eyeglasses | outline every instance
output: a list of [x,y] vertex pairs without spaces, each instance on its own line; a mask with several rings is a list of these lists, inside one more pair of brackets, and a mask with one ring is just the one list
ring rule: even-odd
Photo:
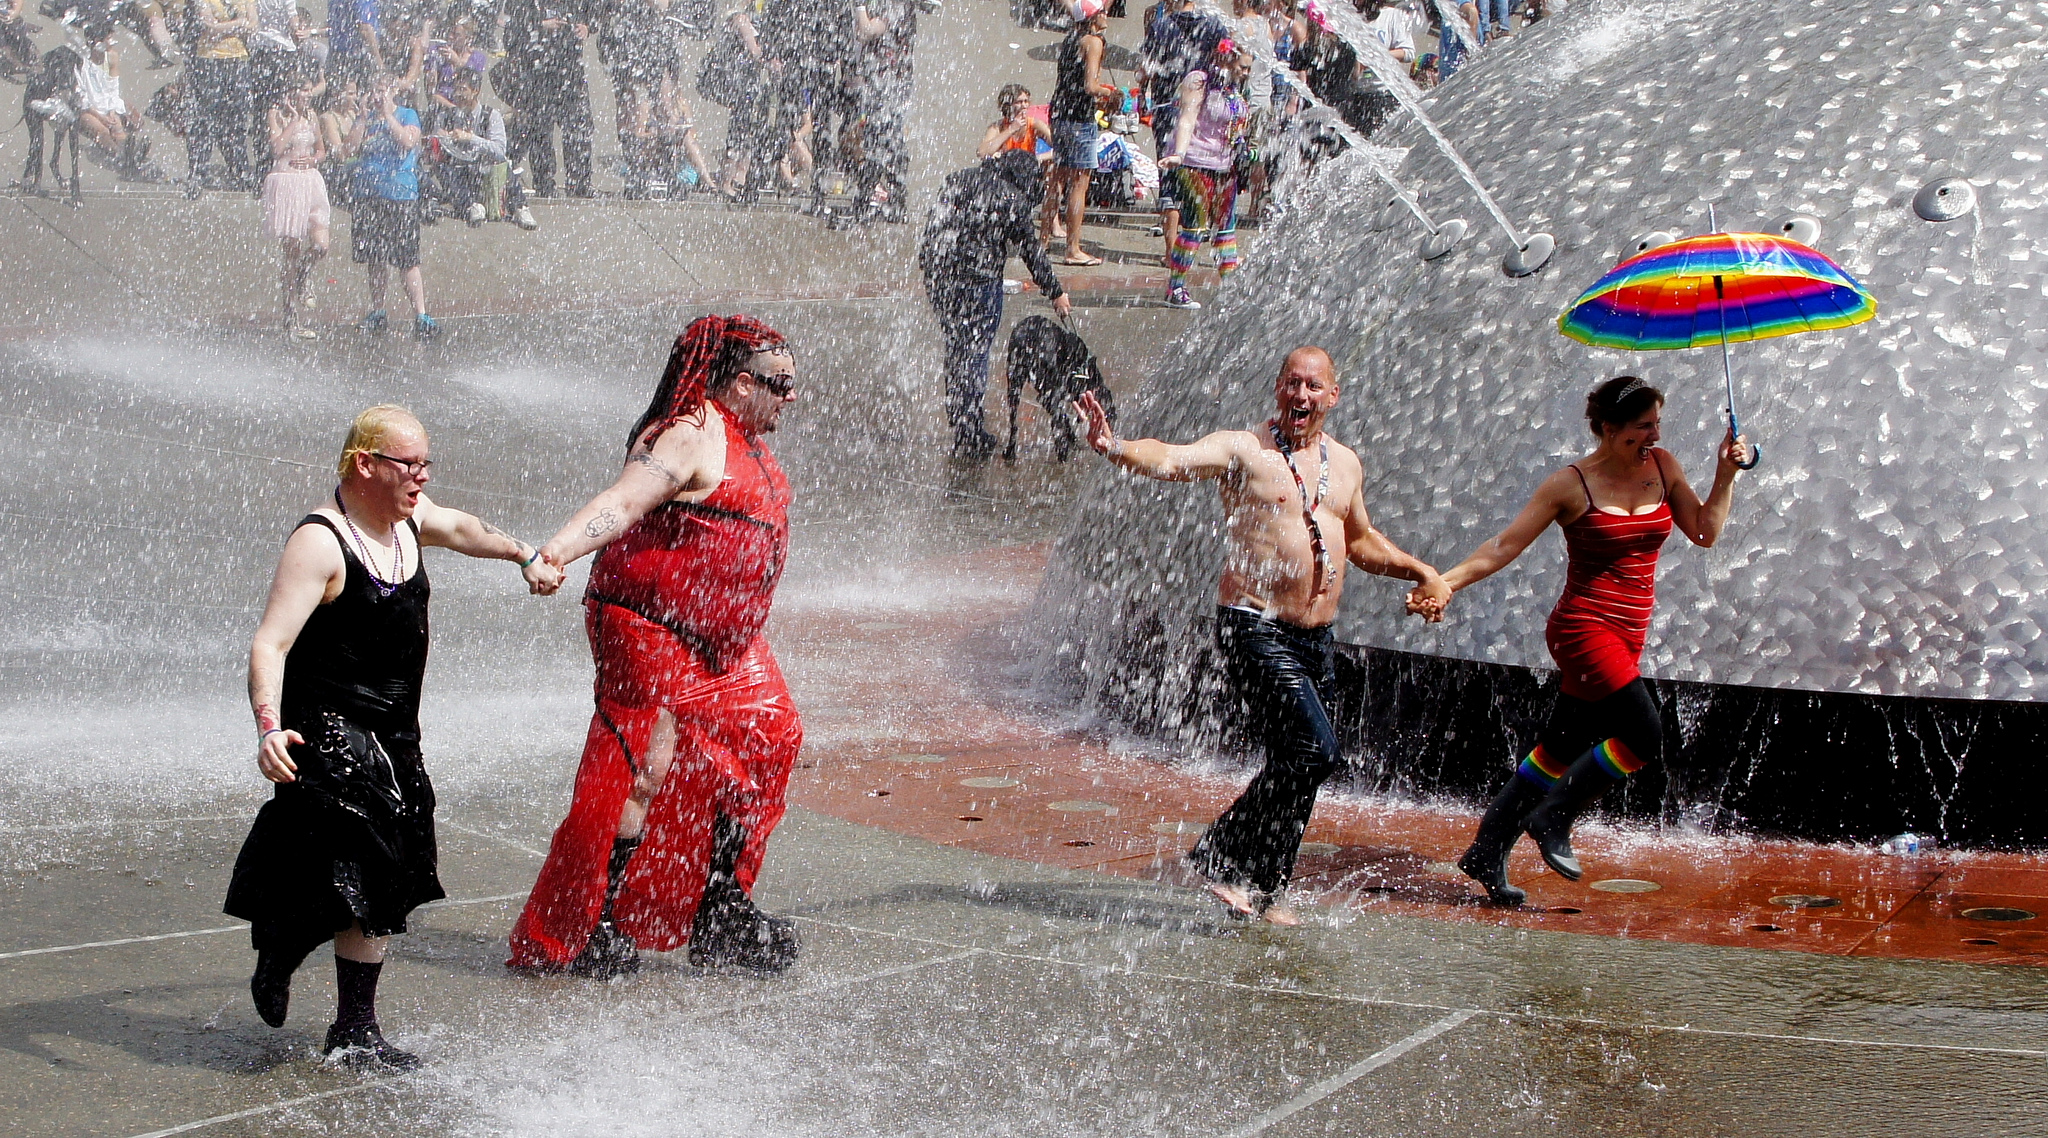
[[796,379],[793,373],[779,373],[770,375],[755,375],[755,382],[778,397],[787,397],[794,388]]
[[428,472],[433,465],[433,460],[409,460],[397,458],[380,452],[369,452],[373,457],[392,462],[404,469],[410,478],[417,479]]

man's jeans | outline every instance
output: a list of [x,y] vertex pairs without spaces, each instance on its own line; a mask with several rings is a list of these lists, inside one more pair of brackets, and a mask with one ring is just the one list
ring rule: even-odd
[[983,429],[984,407],[992,347],[1001,319],[1004,302],[1004,286],[1001,279],[992,282],[929,286],[930,300],[939,319],[946,346],[945,363],[948,420],[957,438],[976,436]]
[[1216,642],[1230,679],[1249,712],[1252,734],[1265,745],[1266,762],[1233,805],[1210,827],[1187,859],[1193,869],[1213,881],[1275,893],[1287,885],[1319,789],[1341,763],[1339,743],[1326,702],[1334,686],[1334,649],[1330,627],[1310,629],[1272,621],[1237,608],[1218,607]]

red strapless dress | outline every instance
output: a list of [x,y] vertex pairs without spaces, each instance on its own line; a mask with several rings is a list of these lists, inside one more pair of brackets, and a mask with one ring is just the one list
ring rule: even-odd
[[700,504],[669,503],[651,513],[599,553],[586,596],[587,626],[596,667],[596,703],[569,813],[553,837],[548,858],[511,936],[511,965],[544,968],[563,967],[580,953],[602,907],[607,863],[620,814],[660,711],[669,710],[677,727],[675,761],[647,816],[643,841],[628,867],[614,909],[615,922],[643,948],[669,952],[687,942],[709,869],[715,818],[723,815],[744,825],[748,838],[736,866],[739,885],[751,891],[768,837],[783,815],[787,780],[802,741],[801,721],[766,639],[761,634],[787,553],[790,486],[764,441],[740,432],[727,418],[727,478]]

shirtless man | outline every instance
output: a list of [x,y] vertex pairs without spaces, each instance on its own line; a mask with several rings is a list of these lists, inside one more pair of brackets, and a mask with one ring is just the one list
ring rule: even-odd
[[1363,470],[1357,454],[1322,433],[1324,421],[1339,399],[1339,383],[1332,360],[1322,348],[1305,345],[1287,355],[1274,388],[1278,415],[1260,428],[1215,432],[1189,445],[1116,438],[1095,396],[1085,393],[1077,404],[1089,420],[1088,440],[1093,448],[1127,471],[1166,481],[1217,480],[1229,527],[1229,550],[1218,590],[1217,641],[1231,679],[1252,712],[1254,731],[1266,741],[1268,761],[1233,805],[1211,826],[1187,859],[1216,896],[1236,912],[1289,926],[1300,921],[1283,896],[1318,789],[1342,759],[1325,705],[1324,693],[1335,680],[1331,625],[1337,613],[1347,562],[1366,572],[1418,582],[1409,596],[1409,610],[1436,620],[1449,591],[1435,569],[1402,551],[1370,524],[1362,492]]
[[538,556],[557,567],[597,552],[584,600],[596,676],[596,707],[569,810],[511,938],[510,967],[604,978],[635,971],[640,947],[667,952],[688,943],[690,963],[779,972],[795,960],[799,945],[793,923],[760,913],[749,896],[770,834],[784,813],[784,790],[803,735],[796,709],[762,630],[787,553],[790,488],[765,439],[796,394],[796,364],[781,334],[744,316],[705,316],[679,336],[652,402],[630,432],[621,475],[567,520]]

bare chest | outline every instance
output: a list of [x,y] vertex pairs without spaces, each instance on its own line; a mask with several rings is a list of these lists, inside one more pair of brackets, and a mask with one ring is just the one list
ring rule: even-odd
[[1310,446],[1289,456],[1270,450],[1261,451],[1245,463],[1232,495],[1241,507],[1298,513],[1306,508],[1320,513],[1347,499],[1352,490],[1343,471],[1327,461],[1323,447]]

